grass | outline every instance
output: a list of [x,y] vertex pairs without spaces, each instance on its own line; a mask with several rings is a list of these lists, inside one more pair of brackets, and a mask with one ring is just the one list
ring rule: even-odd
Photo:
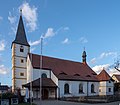
[[[17,104],[20,105],[31,105],[31,103],[19,103],[21,104]],[[37,105],[33,103],[32,103],[32,105]]]

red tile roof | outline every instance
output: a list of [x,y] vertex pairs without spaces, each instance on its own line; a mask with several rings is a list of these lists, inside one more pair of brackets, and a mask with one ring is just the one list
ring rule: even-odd
[[119,82],[120,80],[120,75],[115,74],[111,77],[115,76]]
[[[43,69],[47,69],[52,70],[54,74],[59,78],[57,79],[66,79],[70,80],[68,79],[75,80],[85,80],[98,81],[97,76],[97,74],[86,64],[85,64],[78,62],[66,60],[56,58],[44,56],[42,58],[42,63],[43,63],[42,67]],[[33,54],[29,54],[29,56],[32,56],[32,64],[33,68],[38,68],[39,70],[40,66],[40,55]]]
[[97,76],[100,81],[107,81],[111,80],[111,78],[108,73],[104,70],[102,70],[98,76]]
[[[42,78],[42,87],[57,87],[55,83],[49,78]],[[30,86],[35,87],[39,87],[40,85],[40,78],[37,79],[33,81],[31,82],[33,83],[30,82],[26,84],[22,85],[25,87],[31,88],[30,87]]]

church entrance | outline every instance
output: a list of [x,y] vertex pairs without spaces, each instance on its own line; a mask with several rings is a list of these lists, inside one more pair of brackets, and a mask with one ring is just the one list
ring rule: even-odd
[[48,99],[48,90],[46,89],[42,89],[42,99]]

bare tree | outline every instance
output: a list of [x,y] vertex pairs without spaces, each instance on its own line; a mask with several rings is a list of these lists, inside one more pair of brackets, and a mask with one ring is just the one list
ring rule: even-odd
[[120,72],[120,59],[117,59],[115,63],[114,64],[114,68],[118,71]]

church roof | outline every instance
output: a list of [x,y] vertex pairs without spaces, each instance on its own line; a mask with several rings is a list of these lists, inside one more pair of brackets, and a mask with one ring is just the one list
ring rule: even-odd
[[108,73],[104,70],[102,70],[98,76],[97,76],[100,81],[107,81],[111,80],[111,78]]
[[[57,87],[55,83],[49,78],[42,78],[42,87]],[[37,79],[33,81],[32,80],[32,84],[30,81],[29,83],[22,85],[25,87],[29,87],[29,89],[31,84],[33,88],[34,87],[39,87],[40,85],[40,78]]]
[[[56,58],[45,56],[43,56],[42,59],[42,68],[45,69],[52,70],[54,74],[59,78],[57,79],[66,80],[81,80],[85,81],[83,80],[94,81],[98,81],[97,76],[97,74],[86,64],[78,62],[67,60]],[[40,55],[32,54],[30,52],[29,56],[32,57],[32,64],[33,68],[39,69],[40,67]]]
[[27,41],[26,35],[23,22],[22,16],[20,16],[19,22],[17,30],[16,37],[14,41],[11,43],[15,43],[23,45],[30,46],[28,42]]

